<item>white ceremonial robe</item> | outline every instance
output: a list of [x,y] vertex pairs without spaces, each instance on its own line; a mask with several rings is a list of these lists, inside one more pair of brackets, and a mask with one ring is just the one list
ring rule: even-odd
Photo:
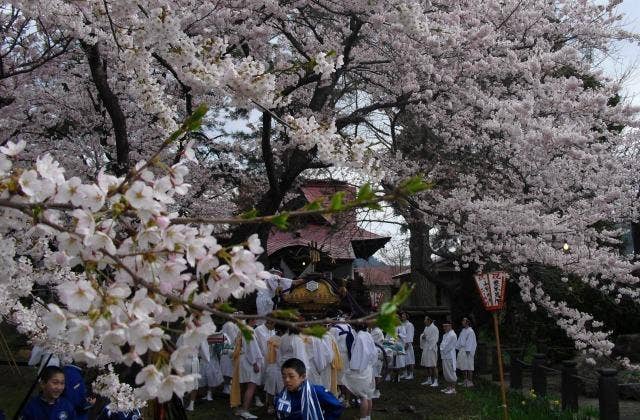
[[[275,330],[270,330],[263,324],[258,326],[254,330],[254,336],[259,346],[262,355],[266,358],[267,350],[267,342],[269,338],[275,335]],[[261,382],[264,383],[264,377],[266,373],[265,369],[261,370],[263,378]]]
[[[265,280],[266,287],[257,289],[256,303],[257,315],[266,315],[273,311],[274,307],[273,299],[276,295],[277,289],[286,290],[290,288],[294,280],[274,275],[272,275]],[[265,320],[261,320],[257,322],[263,324]]]
[[28,363],[29,366],[35,366],[39,364],[38,373],[47,366],[60,366],[60,360],[58,356],[47,351],[42,347],[38,345],[34,345],[32,349],[30,357]]
[[[381,377],[382,371],[384,367],[384,358],[386,356],[382,349],[381,349],[376,345],[376,349],[378,357],[377,358],[373,365],[374,377]],[[375,344],[382,346],[384,339],[384,334],[382,330],[378,327],[374,327],[370,332],[370,333]]]
[[327,362],[325,368],[320,371],[320,376],[321,384],[327,389],[331,389],[331,363],[333,360],[334,355],[333,352],[333,344],[336,340],[332,334],[324,334],[322,339],[328,351],[327,356]]
[[304,341],[298,334],[293,334],[287,333],[282,336],[280,347],[280,366],[287,360],[291,358],[296,358],[302,361],[308,369],[309,362]]
[[455,349],[457,341],[457,337],[454,331],[452,330],[443,335],[440,346],[440,350],[444,377],[447,382],[454,383],[457,381],[456,368],[456,356]]
[[430,326],[426,326],[421,336],[421,346],[422,350],[421,365],[425,367],[435,367],[437,364],[437,349],[438,351],[437,343],[439,339],[439,330],[432,322]]
[[405,336],[403,340],[405,344],[405,349],[406,355],[405,357],[407,365],[415,365],[415,355],[413,345],[415,330],[413,324],[407,320],[401,324],[405,330]]
[[378,327],[374,327],[370,332],[370,333],[375,344],[377,344],[382,345],[382,344],[384,340],[384,334],[382,330]]
[[349,352],[347,348],[347,336],[352,333],[355,343],[355,332],[349,324],[343,323],[337,323],[331,327],[329,331],[334,337],[338,345],[338,348],[340,352],[343,363],[343,368],[338,374],[338,385],[344,385],[344,375],[347,369],[348,364],[349,360]]
[[371,334],[365,331],[359,331],[355,339],[352,349],[352,356],[344,377],[346,387],[355,395],[361,398],[369,399],[378,398],[379,394],[376,389],[373,371],[373,365],[378,356],[375,345]]
[[474,363],[475,353],[477,346],[476,336],[475,333],[471,327],[467,327],[462,329],[458,338],[456,346],[458,353],[457,364],[459,369],[463,371],[474,371]]
[[[227,341],[226,346],[230,348],[235,345],[237,335],[240,333],[239,327],[235,323],[231,321],[227,321],[222,327],[222,331]],[[230,349],[228,349],[223,351],[220,357],[220,365],[223,376],[228,377],[233,377],[233,368],[232,357],[233,351]]]
[[[186,382],[186,388],[187,392],[198,389],[200,385],[200,378],[201,374],[200,359],[201,357],[207,364],[210,360],[209,346],[205,339],[198,347],[196,353],[191,355],[185,364],[184,367],[185,374],[190,374],[195,375],[192,380]],[[176,343],[179,348],[182,344],[182,335]]]
[[[255,339],[248,341],[242,336],[242,349],[240,353],[240,374],[239,383],[246,383],[251,382],[259,386],[262,384],[263,377],[264,361],[259,345]],[[259,366],[259,371],[255,372],[253,367],[255,363]]]
[[301,336],[305,344],[305,348],[308,362],[307,369],[307,377],[313,384],[321,384],[322,382],[321,372],[331,363],[331,353],[322,339],[312,336]]
[[[265,372],[264,391],[271,395],[275,395],[282,390],[284,386],[282,378],[281,369],[282,361],[280,356],[281,336],[273,335],[268,339],[268,343],[272,342],[276,343],[275,358],[273,363],[266,363]],[[264,353],[265,361],[267,361],[268,353]]]
[[207,362],[206,358],[202,358],[200,362],[200,386],[203,387],[215,388],[224,382],[224,380],[221,369],[219,357],[215,353],[214,344],[207,344],[210,359]]
[[[407,363],[407,359],[405,354],[396,353],[395,355],[393,367],[396,369],[401,369],[406,367]],[[403,348],[405,347],[406,331],[403,325],[399,325],[401,326],[396,327],[396,334],[398,338],[398,342]]]

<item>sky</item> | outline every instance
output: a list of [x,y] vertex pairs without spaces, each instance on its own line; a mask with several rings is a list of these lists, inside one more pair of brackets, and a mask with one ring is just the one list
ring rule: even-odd
[[[602,63],[602,67],[606,74],[616,79],[626,72],[631,71],[631,75],[623,82],[623,91],[627,97],[633,101],[636,105],[640,106],[640,47],[637,43],[621,42],[616,45],[616,51],[606,61]],[[640,34],[640,0],[626,0],[619,6],[619,10],[626,16],[621,23],[625,29]]]

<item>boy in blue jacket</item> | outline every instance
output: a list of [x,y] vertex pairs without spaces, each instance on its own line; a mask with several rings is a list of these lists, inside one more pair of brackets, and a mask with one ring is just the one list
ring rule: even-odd
[[306,380],[306,367],[302,361],[296,358],[292,358],[285,361],[282,366],[281,371],[285,388],[276,396],[275,401],[276,415],[278,419],[295,420],[332,420],[339,419],[344,408],[338,400],[324,386],[312,384]]
[[65,386],[65,376],[63,370],[56,366],[48,366],[43,369],[40,382],[42,392],[39,396],[33,397],[27,404],[20,414],[20,419],[25,420],[76,420],[75,410],[72,404],[62,396]]

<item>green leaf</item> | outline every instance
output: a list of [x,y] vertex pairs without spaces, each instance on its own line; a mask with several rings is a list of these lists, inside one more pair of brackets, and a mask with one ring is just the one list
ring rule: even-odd
[[379,314],[376,320],[376,325],[382,329],[384,333],[392,336],[396,339],[396,327],[401,323],[399,318],[395,312],[392,314]]
[[279,319],[292,320],[298,320],[300,317],[300,312],[296,309],[279,309],[271,312],[271,316]]
[[380,313],[376,320],[376,324],[386,333],[395,337],[396,333],[395,329],[401,323],[397,313],[399,307],[410,295],[413,289],[413,286],[407,283],[403,283],[400,288],[400,289],[389,301],[382,304],[380,308]]
[[241,322],[237,323],[238,326],[239,327],[244,339],[247,341],[249,341],[253,340],[253,337],[254,333],[253,329],[249,327],[245,324]]
[[303,210],[310,211],[317,211],[321,209],[322,209],[322,199],[317,199],[310,202],[303,207]]
[[316,336],[314,337],[322,338],[327,331],[327,330],[324,326],[320,325],[315,325],[305,328],[301,331],[302,333],[311,336]]
[[335,211],[339,211],[344,209],[344,200],[345,192],[343,191],[339,191],[332,195],[329,207],[329,210]]
[[365,184],[361,186],[357,193],[356,200],[357,202],[361,202],[371,200],[376,198],[375,194],[370,184],[369,183],[365,183]]
[[236,309],[227,302],[223,302],[216,305],[216,309],[226,313],[232,313],[236,312]]
[[413,290],[413,284],[407,283],[402,283],[400,289],[392,298],[390,302],[396,306],[400,306],[409,297]]
[[201,125],[203,117],[207,114],[208,108],[206,104],[200,104],[192,114],[187,118],[183,124],[183,128],[187,131],[191,131],[199,129]]
[[240,218],[248,220],[256,218],[258,215],[258,211],[254,208],[252,208],[252,209],[248,211],[241,214],[240,217]]
[[277,227],[282,230],[286,230],[288,227],[288,222],[289,214],[285,212],[284,212],[277,215],[272,216],[269,220],[271,223]]
[[417,175],[406,180],[401,183],[400,188],[403,192],[409,195],[412,195],[424,190],[430,189],[433,184],[425,182],[421,176]]

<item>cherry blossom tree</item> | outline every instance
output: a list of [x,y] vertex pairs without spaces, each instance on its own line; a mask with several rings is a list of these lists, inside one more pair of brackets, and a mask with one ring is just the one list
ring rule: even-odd
[[[353,176],[400,186],[381,196],[364,187],[354,203],[333,203],[330,209],[307,208],[300,212],[338,211],[348,206],[376,206],[380,201],[403,198],[424,186],[416,181],[402,182],[421,171],[439,187],[417,199],[412,209],[414,222],[438,226],[461,238],[461,263],[508,262],[524,294],[551,312],[578,343],[598,352],[608,352],[607,333],[587,333],[585,323],[598,327],[585,315],[546,298],[544,288],[526,275],[527,266],[537,263],[562,267],[597,287],[637,299],[634,265],[611,250],[618,233],[593,226],[601,220],[619,223],[637,217],[630,180],[633,163],[616,154],[623,139],[610,125],[632,125],[633,110],[623,103],[607,106],[618,89],[589,67],[584,51],[605,49],[611,39],[629,35],[616,28],[615,1],[608,8],[583,1],[378,1],[241,1],[141,0],[137,2],[45,0],[0,2],[0,109],[0,240],[2,315],[33,341],[105,371],[97,382],[123,409],[153,398],[164,401],[188,391],[184,365],[202,340],[216,330],[211,316],[234,320],[255,318],[228,314],[224,303],[230,296],[241,297],[263,286],[264,269],[259,260],[271,225],[285,226],[288,215],[277,211],[300,177],[328,167],[349,171]],[[409,114],[427,134],[411,143],[398,138],[399,127]],[[110,366],[122,364],[140,368],[134,384],[121,384]],[[33,293],[35,283],[55,290],[55,299],[46,302]],[[226,124],[235,117],[245,127],[243,136],[229,136]],[[570,254],[558,252],[552,239],[559,234],[573,246]],[[404,295],[382,307],[387,322]]]
[[[472,271],[507,270],[531,310],[542,309],[574,340],[576,348],[594,356],[608,356],[612,351],[611,332],[590,314],[589,308],[574,308],[548,294],[539,268],[558,268],[563,282],[580,281],[618,301],[640,302],[637,273],[638,263],[634,256],[624,255],[620,246],[622,234],[638,218],[637,181],[638,162],[634,155],[633,132],[622,131],[622,127],[638,128],[636,110],[619,97],[620,86],[602,74],[589,58],[606,51],[611,41],[627,35],[615,26],[619,19],[611,2],[609,6],[569,1],[565,2],[504,2],[501,8],[471,3],[442,15],[459,24],[458,38],[453,37],[439,56],[435,52],[434,73],[441,78],[430,85],[434,100],[414,106],[410,115],[399,116],[400,130],[390,148],[398,153],[398,161],[388,161],[390,168],[403,168],[394,174],[424,172],[435,185],[403,210],[411,230],[412,270],[419,282],[433,277],[435,266],[443,257],[459,268]],[[451,245],[438,250],[433,241],[433,230],[451,239]],[[427,287],[419,287],[412,298],[419,299]]]

